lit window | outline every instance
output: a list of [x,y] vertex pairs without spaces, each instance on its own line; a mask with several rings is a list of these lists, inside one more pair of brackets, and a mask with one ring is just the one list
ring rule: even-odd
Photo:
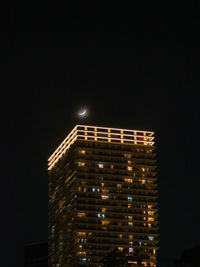
[[106,212],[106,208],[102,208],[102,212]]
[[78,232],[77,234],[80,236],[86,236],[86,232]]
[[85,217],[86,213],[80,212],[76,215],[79,217]]
[[85,192],[88,190],[85,188],[82,190]]
[[128,164],[132,164],[132,161],[128,161]]
[[90,232],[87,234],[90,236],[93,234]]
[[103,188],[105,184],[103,183],[101,183],[101,185]]
[[54,231],[55,233],[55,225],[53,225],[51,229],[52,234]]
[[107,189],[104,189],[100,190],[104,193],[106,193],[110,191]]
[[128,196],[127,199],[129,202],[132,202],[132,197]]
[[151,228],[151,224],[149,223],[148,222],[148,227]]
[[133,252],[133,248],[130,248],[129,246],[129,252]]
[[84,255],[85,257],[86,253],[87,252],[80,251],[76,254],[79,255]]
[[95,192],[95,188],[92,188],[92,191]]
[[131,154],[124,154],[124,157],[130,159],[131,158]]
[[137,264],[137,261],[131,261],[131,263],[136,264]]
[[140,247],[142,244],[142,242],[140,240],[139,243]]
[[133,245],[133,242],[131,241],[128,243],[131,245]]
[[128,225],[131,226],[134,224],[132,222],[128,222]]
[[117,184],[117,188],[121,188],[123,186],[121,184]]
[[102,225],[108,225],[109,224],[109,220],[102,220]]
[[104,168],[104,165],[102,164],[98,164],[99,168]]
[[87,260],[87,258],[81,258],[81,259],[82,262],[86,262]]
[[145,172],[145,168],[141,168],[142,171]]
[[105,214],[98,214],[97,216],[100,218],[105,218]]
[[100,192],[100,189],[99,188],[95,189],[98,191],[96,192]]
[[127,170],[130,171],[132,171],[132,167],[131,166],[127,166]]
[[149,216],[150,215],[154,215],[154,212],[152,211],[148,211]]
[[128,219],[131,220],[132,220],[132,216],[128,216]]
[[85,166],[85,163],[83,162],[77,162],[78,166]]
[[142,184],[146,184],[144,183],[146,182],[143,178],[142,183]]
[[119,234],[119,238],[122,238],[122,234]]
[[118,247],[118,250],[123,251],[123,248],[122,247]]
[[130,204],[128,204],[128,208],[131,208],[133,206]]
[[111,168],[114,168],[114,165],[111,165]]
[[153,249],[153,254],[156,254],[156,249]]
[[154,218],[153,217],[149,217],[148,220],[149,221],[154,221]]
[[101,195],[102,199],[107,200],[105,199],[109,199],[109,196],[107,195]]
[[81,191],[81,187],[78,187],[78,191]]
[[133,239],[133,235],[129,235],[129,239],[133,240],[131,239]]
[[124,181],[130,183],[134,182],[133,181],[133,179],[128,178],[124,178]]
[[152,207],[152,205],[148,205],[148,208],[151,209]]
[[85,150],[81,150],[80,152],[81,154],[85,154]]
[[154,237],[152,236],[147,237],[150,239],[148,240],[154,240]]

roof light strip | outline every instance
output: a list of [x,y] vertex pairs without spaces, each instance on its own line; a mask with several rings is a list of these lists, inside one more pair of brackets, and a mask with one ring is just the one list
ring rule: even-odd
[[[119,130],[120,132],[119,134],[117,133],[110,133],[107,134],[118,135],[121,134],[122,129],[113,128],[99,127],[94,127],[94,131],[82,130],[76,128],[81,127],[86,127],[93,128],[93,126],[90,126],[78,125],[76,126],[75,126],[68,136],[67,136],[61,144],[51,156],[48,160],[51,163],[54,159],[56,157],[60,154],[63,149],[65,145],[69,143],[71,138],[77,133],[77,131],[85,132],[86,131],[91,133],[92,132],[98,133],[101,134],[106,134],[108,133],[103,132],[101,132],[95,131],[95,128],[104,129],[110,129]],[[154,138],[155,137],[144,136],[146,137],[132,134],[134,135],[132,135],[124,134],[123,132],[123,136],[141,137],[147,138],[151,138],[152,141]],[[128,131],[134,132],[134,130],[125,130]],[[142,131],[136,131],[139,132],[144,132]],[[147,132],[150,133],[154,133],[152,132]],[[66,144],[66,140],[68,140],[67,142]],[[75,133],[72,132],[76,131],[75,132]],[[100,138],[99,136],[98,138]],[[125,140],[124,138],[123,140]],[[139,143],[139,140],[138,141]]]
[[51,156],[51,160],[48,165],[50,165],[53,160],[54,162],[55,157],[56,159],[62,151],[62,150],[66,148],[65,147],[69,142],[70,144],[70,142],[74,137],[74,135],[75,137],[77,133],[77,129],[67,142],[63,142],[63,145],[60,149],[54,156],[53,159]]
[[76,125],[64,140],[59,146],[53,153],[48,160],[49,162],[51,159],[55,154],[56,152],[57,154],[57,152],[62,146],[70,136],[71,134],[72,136],[74,129],[75,131],[78,126],[79,125],[77,125]]
[[133,135],[122,133],[114,133],[104,132],[100,132],[97,130],[98,131],[94,131],[82,130],[78,129],[78,132],[84,132],[91,133],[95,133],[97,134],[96,138],[97,136],[98,138],[98,134],[103,134],[110,135],[108,134],[113,135],[120,135],[134,137],[139,137],[148,138],[148,139],[150,138],[152,140],[155,138],[151,136],[135,135],[133,133]]
[[116,128],[104,127],[92,126],[82,125],[78,125],[75,127],[85,127],[92,128],[96,128],[98,132],[98,129],[114,130],[123,131],[132,132],[136,132],[145,133],[154,134],[154,132],[149,131],[147,131],[143,130],[145,131],[137,130],[123,129]]
[[68,150],[73,142],[76,141],[77,137],[76,135],[74,138],[68,145],[65,149],[59,156],[58,158],[53,161],[50,165],[48,169],[49,170],[58,162],[59,158],[63,157],[62,156],[66,151],[67,150]]
[[124,140],[122,141],[136,142],[145,143],[145,142],[149,144],[153,144],[156,142],[147,141],[143,140],[145,141],[137,140],[126,139],[122,138],[124,139],[120,138],[106,137],[91,136],[87,135],[81,135],[77,134],[77,137],[84,137],[96,139],[95,138],[98,140],[99,139],[104,139],[109,140],[107,139],[113,140],[117,140],[119,141]]

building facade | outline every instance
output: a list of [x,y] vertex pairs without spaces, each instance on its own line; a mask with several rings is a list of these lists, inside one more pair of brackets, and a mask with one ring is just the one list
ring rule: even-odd
[[48,161],[49,185],[49,264],[54,267],[91,266],[103,266],[103,260],[113,248],[123,252],[131,266],[135,264],[143,266],[157,266],[158,234],[157,179],[154,138],[154,132],[81,125],[77,125],[51,156]]

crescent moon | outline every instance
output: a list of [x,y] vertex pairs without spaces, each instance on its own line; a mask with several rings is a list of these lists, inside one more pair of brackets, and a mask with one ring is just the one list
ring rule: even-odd
[[84,111],[77,113],[81,116],[87,115],[86,114],[86,109]]

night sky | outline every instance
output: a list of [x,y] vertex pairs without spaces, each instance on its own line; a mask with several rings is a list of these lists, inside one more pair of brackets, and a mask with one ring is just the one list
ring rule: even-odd
[[[56,2],[52,5],[44,1],[42,7],[39,2],[18,5],[13,3],[2,13],[1,20],[1,92],[1,199],[0,203],[1,215],[1,245],[0,259],[2,267],[23,266],[23,246],[27,244],[47,240],[47,159],[77,123],[94,125],[155,131],[157,148],[160,222],[160,257],[170,260],[178,256],[181,251],[200,243],[199,222],[200,218],[199,175],[199,99],[198,92],[200,88],[199,63],[200,61],[199,6],[188,7],[184,2],[174,1],[172,5],[164,3],[158,5],[150,3],[131,5],[128,1],[118,6],[79,4],[65,7]],[[84,120],[76,117],[77,109],[83,105],[87,106],[90,112],[89,117]]]

